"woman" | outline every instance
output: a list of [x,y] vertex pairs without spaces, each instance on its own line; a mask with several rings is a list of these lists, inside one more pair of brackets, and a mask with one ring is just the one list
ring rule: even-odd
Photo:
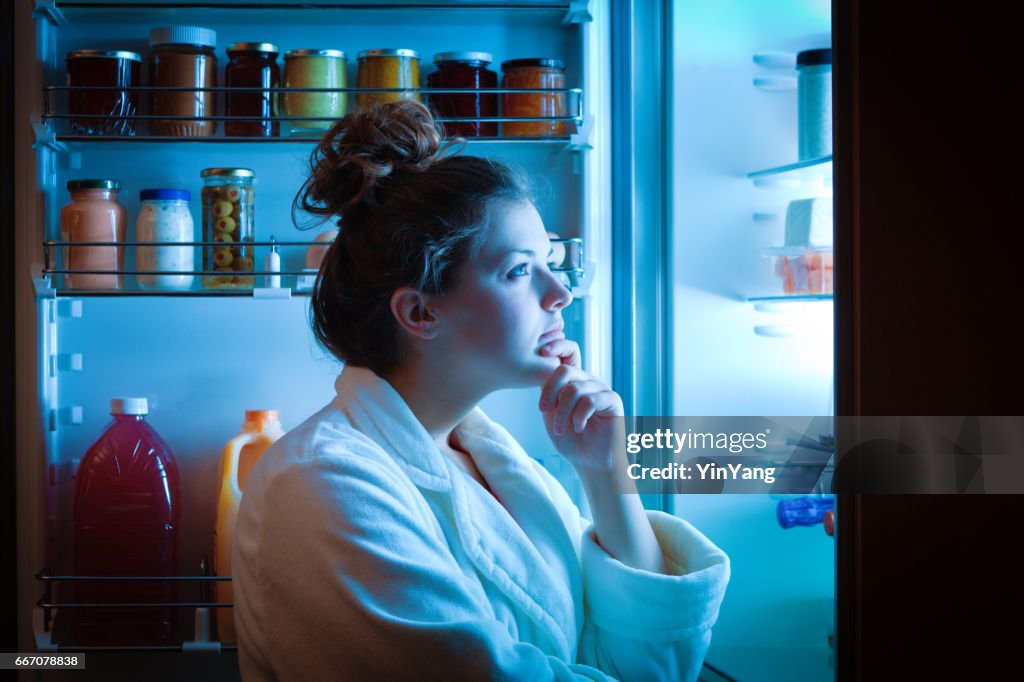
[[[562,312],[572,297],[546,265],[551,245],[522,179],[500,163],[470,156],[443,155],[439,133],[426,107],[408,100],[344,118],[329,131],[312,156],[312,170],[296,205],[321,216],[341,216],[341,231],[325,257],[312,300],[312,327],[319,342],[344,363],[333,401],[275,444],[252,470],[240,509],[233,555],[235,610],[243,678],[251,680],[398,680],[695,679],[730,572],[726,556],[684,520],[642,509],[638,496],[616,492],[614,474],[624,459],[613,438],[624,410],[617,394],[581,369],[579,347],[562,334]],[[541,386],[540,411],[553,444],[580,475],[594,520],[585,521],[557,482],[476,405],[499,388]]]

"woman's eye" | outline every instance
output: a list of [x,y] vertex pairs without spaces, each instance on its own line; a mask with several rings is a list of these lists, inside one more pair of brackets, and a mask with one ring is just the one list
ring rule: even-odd
[[513,268],[508,274],[509,277],[521,277],[529,275],[529,263],[522,263]]

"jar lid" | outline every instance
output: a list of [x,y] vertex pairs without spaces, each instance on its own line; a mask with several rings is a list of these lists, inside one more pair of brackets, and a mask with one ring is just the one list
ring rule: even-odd
[[146,189],[140,191],[140,201],[154,200],[191,201],[191,195],[189,190],[179,189]]
[[116,415],[120,414],[127,415],[148,415],[148,400],[144,397],[125,397],[123,398],[113,398],[110,402],[110,413]]
[[526,67],[539,67],[561,69],[565,69],[565,60],[549,58],[523,58],[521,59],[515,59],[502,62],[501,69],[503,71],[513,68]]
[[250,42],[239,42],[228,45],[226,50],[228,53],[248,51],[257,52],[264,52],[278,54],[280,50],[278,46],[270,43]]
[[317,56],[324,57],[347,58],[344,51],[332,49],[294,49],[285,53],[285,59],[296,57],[300,57]]
[[255,176],[254,170],[245,168],[207,168],[200,171],[200,176],[205,178],[210,176],[221,177],[245,177],[249,178]]
[[215,30],[203,27],[178,25],[174,26],[158,27],[150,30],[149,39],[150,46],[173,45],[191,45],[203,47],[216,47],[216,34]]
[[435,54],[433,60],[435,64],[446,62],[482,62],[489,65],[493,60],[493,55],[485,52],[465,51],[467,52],[444,52]]
[[419,59],[418,53],[414,50],[408,49],[371,49],[369,50],[364,50],[358,53],[358,59],[370,57],[409,57]]
[[66,57],[66,60],[83,57],[92,58],[109,58],[124,59],[141,62],[143,58],[137,53],[128,51],[108,50],[98,50],[88,49],[86,50],[80,50],[69,52]]
[[89,189],[121,190],[121,182],[115,180],[101,179],[80,179],[78,180],[69,180],[66,186],[68,190]]
[[832,51],[830,47],[826,49],[815,49],[805,50],[797,53],[796,62],[797,67],[817,65],[832,65]]

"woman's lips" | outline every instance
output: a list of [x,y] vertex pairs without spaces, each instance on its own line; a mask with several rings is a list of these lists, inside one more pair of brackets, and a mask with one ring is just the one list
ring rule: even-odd
[[561,320],[557,324],[540,336],[539,345],[543,345],[552,341],[565,338],[564,331],[564,324]]

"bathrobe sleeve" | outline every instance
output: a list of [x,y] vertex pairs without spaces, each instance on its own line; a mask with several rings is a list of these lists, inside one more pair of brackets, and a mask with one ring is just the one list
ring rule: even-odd
[[280,681],[389,680],[604,680],[609,678],[596,668],[558,660],[535,646],[512,639],[507,626],[497,620],[482,591],[463,575],[422,495],[394,465],[371,447],[360,448],[350,442],[343,452],[313,457],[275,473],[264,485],[261,519],[249,519],[246,526],[259,537],[235,538],[250,548],[249,559],[256,569],[259,600],[247,599],[245,619],[236,617],[241,634],[249,617],[260,624],[246,635],[252,644],[247,652]]
[[711,640],[711,628],[716,621],[730,575],[730,564],[727,555],[684,519],[656,511],[648,511],[647,515],[665,558],[668,574],[660,574],[631,568],[611,557],[598,543],[590,522],[583,518],[560,484],[538,465],[538,472],[546,481],[549,492],[567,526],[580,529],[579,555],[584,587],[584,621],[577,656],[577,662],[598,668],[613,677],[624,681],[669,680],[696,680]]

